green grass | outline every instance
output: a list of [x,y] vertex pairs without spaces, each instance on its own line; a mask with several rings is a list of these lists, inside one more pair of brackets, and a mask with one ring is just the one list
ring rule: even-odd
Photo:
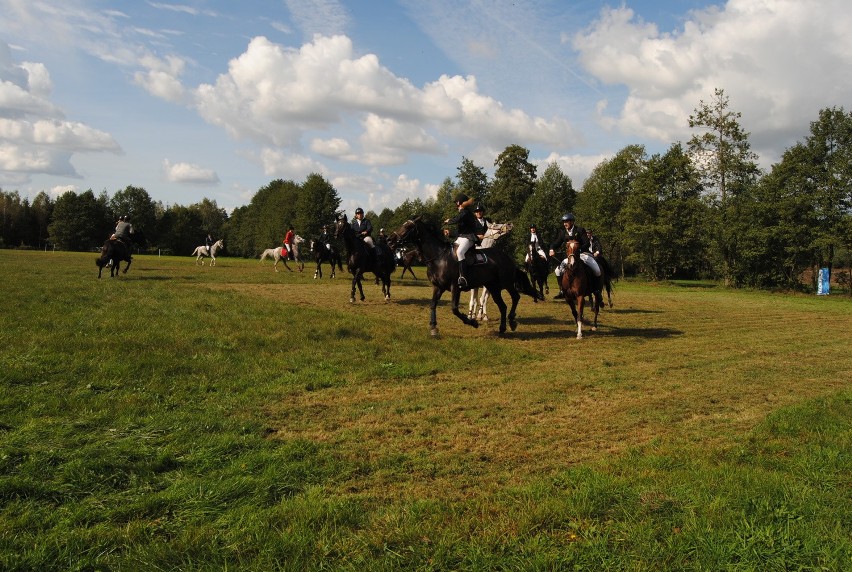
[[518,331],[499,338],[494,321],[471,329],[452,317],[447,299],[437,308],[441,339],[428,336],[428,288],[422,280],[395,281],[389,305],[372,282],[365,284],[367,302],[349,305],[349,279],[312,281],[313,272],[275,274],[268,263],[222,257],[215,268],[195,266],[192,258],[137,256],[127,276],[97,280],[93,254],[0,251],[4,279],[0,318],[0,570],[293,570],[316,569],[369,570],[839,570],[852,568],[852,460],[852,351],[852,302],[847,298],[727,290],[711,283],[617,283],[614,308],[603,311],[599,330],[574,340],[565,303],[521,301]]

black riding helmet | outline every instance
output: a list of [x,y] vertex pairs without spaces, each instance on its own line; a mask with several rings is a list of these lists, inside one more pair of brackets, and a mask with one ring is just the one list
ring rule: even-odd
[[477,204],[474,209],[473,212],[483,212],[484,214],[484,209],[481,204]]
[[358,214],[363,214],[364,212],[362,208],[361,207],[357,207],[359,208],[356,208],[355,212],[356,216]]
[[461,193],[457,195],[455,199],[455,203],[458,204],[463,203],[469,200],[469,198],[466,194],[462,193]]
[[575,220],[573,213],[565,213],[561,218],[562,222],[573,221]]

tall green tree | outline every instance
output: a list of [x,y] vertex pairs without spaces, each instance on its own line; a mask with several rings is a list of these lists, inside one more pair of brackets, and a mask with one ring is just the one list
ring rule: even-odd
[[296,208],[293,225],[296,233],[306,237],[319,236],[323,225],[330,224],[334,221],[336,213],[339,209],[341,200],[334,186],[319,174],[311,173],[302,185],[297,197]]
[[689,118],[689,126],[699,131],[690,140],[688,144],[692,156],[702,175],[705,189],[714,192],[718,200],[718,208],[713,211],[715,215],[714,227],[718,230],[713,234],[716,241],[714,252],[718,253],[720,272],[727,285],[734,281],[733,268],[737,256],[734,250],[740,238],[736,231],[741,228],[737,217],[742,214],[743,202],[730,204],[731,199],[751,189],[758,179],[759,171],[756,163],[757,157],[751,150],[747,132],[743,131],[739,123],[742,114],[729,110],[730,102],[723,89],[715,88],[713,99],[709,102],[700,101],[699,106]]
[[503,222],[513,222],[517,221],[527,201],[532,195],[535,187],[536,177],[536,166],[528,162],[529,150],[519,145],[509,145],[495,160],[495,174],[489,197],[490,206],[489,211],[493,220]]
[[663,280],[673,277],[694,278],[700,274],[705,251],[701,228],[704,211],[701,195],[700,177],[680,144],[675,144],[663,155],[656,154],[645,163],[645,167],[633,180],[620,217],[624,224],[624,243],[630,253],[629,258],[648,279]]
[[477,202],[487,207],[489,206],[489,184],[487,175],[482,168],[466,157],[462,157],[462,163],[457,169],[458,190],[470,196],[475,198]]
[[515,237],[522,235],[524,243],[528,237],[526,232],[531,224],[536,224],[540,238],[547,242],[553,239],[558,229],[562,227],[561,216],[566,213],[574,210],[577,194],[570,179],[561,169],[557,163],[551,161],[537,181],[532,196],[528,199],[518,220],[517,231]]
[[812,189],[812,205],[815,224],[813,242],[818,258],[814,262],[816,266],[833,268],[837,251],[841,247],[852,248],[852,237],[849,232],[849,221],[852,214],[852,112],[846,114],[842,107],[820,110],[818,120],[810,124],[810,134],[806,139],[805,145],[810,159]]
[[143,187],[128,186],[124,189],[117,191],[109,201],[109,208],[114,219],[124,215],[128,216],[135,230],[142,231],[149,242],[156,244],[157,240],[156,232],[157,224],[157,217],[156,206],[148,193]]
[[54,201],[48,194],[42,191],[37,194],[32,203],[31,208],[33,224],[36,240],[35,245],[40,247],[46,243],[48,239],[48,228],[53,216]]
[[30,204],[26,198],[22,200],[18,191],[4,192],[0,188],[0,247],[14,247],[33,244],[35,238],[32,225]]
[[103,244],[110,235],[114,229],[114,223],[108,209],[108,199],[105,192],[96,197],[91,189],[79,194],[69,191],[57,198],[53,211],[53,219],[48,228],[49,240],[64,250],[81,251],[90,250]]
[[625,261],[631,253],[625,250],[622,210],[634,180],[644,169],[646,154],[644,146],[638,145],[629,145],[621,150],[612,158],[597,165],[584,183],[582,191],[577,194],[576,215],[581,226],[594,229],[596,236],[600,239],[607,258],[615,268],[620,268],[620,275],[626,274]]

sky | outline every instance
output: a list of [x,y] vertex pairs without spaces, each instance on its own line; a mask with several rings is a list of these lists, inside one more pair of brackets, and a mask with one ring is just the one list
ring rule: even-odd
[[617,3],[592,0],[191,0],[180,2],[133,0],[0,0],[0,189],[31,199],[42,190],[55,197],[70,190],[112,194],[130,185],[144,188],[154,201],[187,206],[208,198],[229,211],[250,202],[255,192],[277,178],[301,183],[315,172],[333,184],[346,211],[393,209],[407,199],[429,199],[447,177],[454,178],[465,156],[493,176],[495,159],[509,144],[523,145],[540,173],[554,161],[579,189],[594,167],[628,145],[642,144],[651,155],[692,137],[687,119],[721,87],[765,170],[780,159],[784,150],[805,139],[821,108],[852,108],[852,4],[846,0],[626,0]]

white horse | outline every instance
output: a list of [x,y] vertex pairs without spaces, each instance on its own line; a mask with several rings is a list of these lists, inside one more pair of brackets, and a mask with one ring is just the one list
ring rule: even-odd
[[204,258],[208,256],[211,258],[210,266],[215,266],[216,262],[216,254],[218,250],[224,247],[223,239],[221,239],[212,244],[209,254],[206,245],[200,245],[194,250],[191,256],[196,256],[196,264],[204,265],[203,257]]
[[[486,306],[489,295],[488,291],[484,287],[471,289],[468,318],[475,318],[481,321],[488,321]],[[513,229],[513,223],[488,223],[488,229],[484,235],[480,245],[475,248],[479,249],[492,247],[498,239]]]
[[[274,261],[273,267],[276,273],[278,271],[277,265],[281,261],[287,269],[292,272],[292,270],[287,263],[288,255],[283,253],[284,251],[283,247],[278,247],[276,248],[266,249],[260,256],[260,261],[262,262],[267,258],[272,258]],[[300,245],[306,240],[297,234],[292,245],[294,259],[300,272],[304,269],[304,264],[300,256]]]

